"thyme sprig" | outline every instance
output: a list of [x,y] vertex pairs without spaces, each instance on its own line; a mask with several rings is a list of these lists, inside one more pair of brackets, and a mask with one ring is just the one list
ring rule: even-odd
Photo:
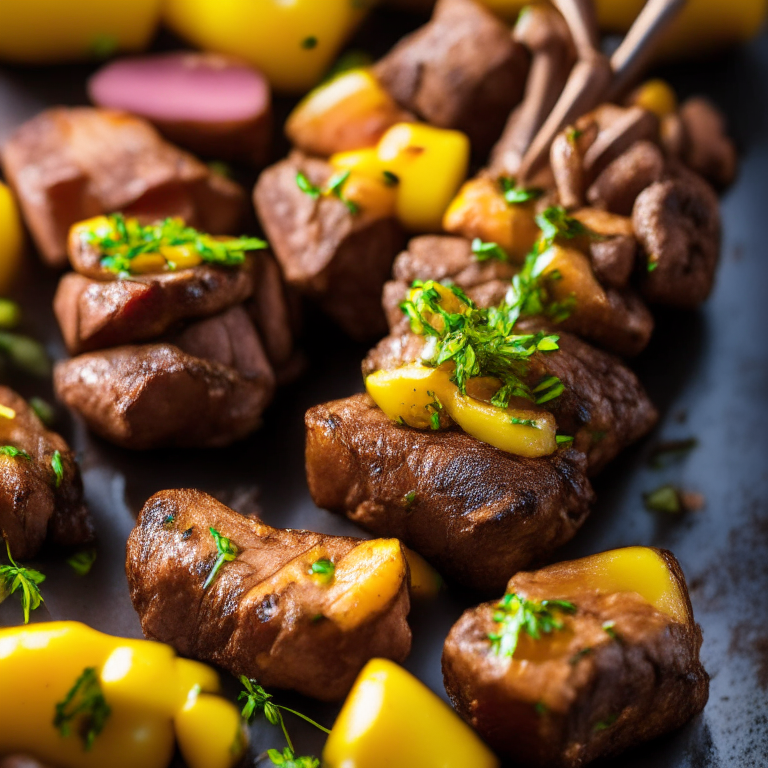
[[456,285],[445,286],[433,281],[415,281],[409,298],[400,307],[408,318],[414,333],[428,337],[429,341],[422,356],[422,362],[433,368],[448,362],[455,364],[450,377],[464,395],[469,379],[480,376],[496,377],[502,384],[491,403],[501,408],[507,408],[512,397],[521,397],[534,402],[545,402],[553,398],[551,385],[531,387],[525,381],[528,371],[528,362],[535,353],[558,350],[558,336],[544,333],[520,334],[514,332],[515,319],[510,319],[509,309],[506,305],[496,308],[478,308]]
[[[143,225],[133,218],[126,218],[122,213],[107,215],[107,226],[94,229],[83,233],[82,239],[103,254],[101,264],[106,270],[120,276],[130,276],[133,260],[143,254],[160,253],[163,247],[190,246],[203,262],[227,266],[234,266],[244,263],[246,252],[268,248],[267,243],[259,238],[244,237],[220,239],[187,226],[180,218],[167,218],[157,224]],[[169,270],[176,269],[172,261],[167,261]]]
[[39,586],[46,579],[45,575],[36,570],[20,566],[15,562],[11,554],[9,542],[5,541],[9,565],[0,566],[0,603],[19,590],[25,624],[29,624],[30,611],[38,608],[43,601]]
[[511,658],[515,653],[521,633],[524,632],[537,641],[543,634],[549,634],[564,627],[563,622],[556,616],[556,612],[572,614],[577,610],[573,603],[562,600],[545,600],[539,603],[529,600],[514,593],[507,593],[497,605],[492,620],[500,625],[498,631],[488,635],[493,653],[504,658]]

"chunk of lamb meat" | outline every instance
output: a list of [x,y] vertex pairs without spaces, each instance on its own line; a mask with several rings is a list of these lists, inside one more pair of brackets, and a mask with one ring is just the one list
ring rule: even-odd
[[2,150],[3,170],[18,198],[25,219],[37,247],[46,262],[52,267],[63,268],[67,265],[67,238],[72,224],[97,215],[119,211],[147,222],[171,216],[179,216],[189,225],[213,234],[231,233],[238,225],[244,210],[244,192],[239,185],[215,173],[191,155],[166,142],[150,124],[139,118],[105,109],[60,107],[45,111],[18,128]]
[[362,340],[378,337],[386,331],[386,323],[380,303],[381,290],[389,275],[394,258],[404,245],[406,236],[395,217],[379,218],[362,210],[354,215],[338,197],[323,195],[315,200],[297,186],[297,176],[301,171],[316,186],[323,187],[334,173],[329,163],[294,152],[286,159],[264,171],[257,182],[254,192],[254,200],[260,221],[269,239],[288,285],[311,298],[351,337]]
[[366,394],[313,407],[306,413],[306,465],[309,490],[317,506],[349,518],[377,536],[396,536],[431,562],[446,578],[478,590],[500,590],[509,576],[532,562],[547,559],[555,549],[570,540],[584,522],[594,495],[585,473],[585,456],[574,449],[563,450],[542,459],[528,459],[502,452],[458,430],[422,431],[393,424]]
[[[442,664],[446,690],[456,710],[492,748],[526,768],[576,768],[602,757],[614,755],[681,726],[702,710],[708,698],[708,676],[699,660],[702,632],[694,620],[684,578],[676,559],[668,552],[637,547],[606,553],[514,576],[507,586],[507,593],[538,603],[546,600],[571,602],[573,611],[562,611],[550,604],[550,611],[565,631],[542,632],[537,640],[522,630],[511,659],[493,651],[489,636],[500,632],[498,602],[489,602],[466,611],[452,629],[445,643]],[[646,586],[626,571],[611,585],[612,562],[621,557],[635,559],[653,557],[667,574],[659,578],[669,592],[677,591],[673,609],[641,594]]]
[[[92,522],[84,502],[81,476],[73,453],[67,444],[58,434],[47,430],[25,400],[7,387],[0,386],[0,405],[15,411],[15,417],[0,416],[0,445],[15,448],[26,453],[16,456],[0,455],[0,537],[6,540],[14,559],[26,559],[36,555],[46,540],[63,547],[75,547],[92,541],[94,537]],[[60,457],[62,473],[59,478],[51,461],[57,451]]]
[[648,302],[689,309],[695,308],[707,299],[713,287],[720,252],[721,238],[721,225],[719,203],[714,191],[701,177],[680,167],[675,177],[652,185],[642,192],[635,203],[633,214],[634,229],[639,242],[647,257],[647,268],[641,282],[641,293]]
[[[410,651],[411,633],[406,620],[409,609],[408,566],[399,541],[367,541],[294,530],[279,530],[237,513],[200,491],[174,490],[160,492],[147,501],[128,540],[126,570],[132,600],[146,637],[173,645],[183,655],[219,664],[233,673],[256,679],[266,687],[288,688],[325,701],[342,699],[367,661],[378,656],[402,662]],[[210,585],[206,586],[218,554],[211,528],[228,538],[237,549],[237,557],[223,566]],[[312,565],[320,560],[330,560],[336,568],[328,581],[312,576]]]
[[189,326],[170,341],[136,346],[123,346],[85,354],[57,364],[53,375],[57,397],[83,418],[91,429],[106,439],[121,446],[138,450],[171,446],[194,447],[214,447],[228,445],[246,436],[260,425],[262,414],[274,394],[275,377],[252,322],[243,307],[236,307],[220,315]]
[[[616,289],[609,285],[601,286],[597,279],[598,274],[609,275],[620,281],[630,270],[635,258],[636,242],[624,234],[587,245],[591,253],[592,277],[587,273],[586,288],[590,301],[576,302],[576,309],[557,327],[580,336],[612,352],[629,357],[642,351],[650,339],[653,329],[653,317],[635,292],[629,288]],[[414,280],[451,280],[481,307],[497,306],[504,299],[516,270],[513,265],[498,261],[478,263],[472,254],[470,241],[460,238],[441,236],[425,236],[412,239],[406,251],[396,259],[393,270],[394,280],[385,285],[382,299],[390,330],[400,333],[409,326],[399,307]],[[582,263],[584,259],[577,253],[572,255],[575,270],[583,269],[590,273],[589,266]],[[585,223],[595,222],[594,216],[584,215]]]
[[374,68],[375,75],[401,106],[435,126],[461,130],[469,136],[474,150],[479,154],[485,154],[500,135],[509,114],[522,98],[529,67],[529,56],[525,48],[513,39],[510,29],[487,9],[474,0],[439,0],[430,22],[398,43]]
[[[568,333],[562,333],[529,319],[518,324],[521,333],[554,332],[559,334],[559,350],[532,357],[528,375],[531,384],[554,375],[566,386],[561,396],[547,405],[554,415],[561,433],[574,437],[574,447],[587,456],[588,474],[594,476],[627,447],[649,433],[658,419],[658,413],[635,374],[612,355],[595,349]],[[407,364],[419,361],[426,341],[424,337],[408,334],[386,336],[369,354],[362,366],[364,378],[378,370],[393,370]]]

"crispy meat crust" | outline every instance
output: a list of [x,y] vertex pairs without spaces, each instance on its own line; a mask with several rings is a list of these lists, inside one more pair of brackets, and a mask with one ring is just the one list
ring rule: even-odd
[[[74,547],[91,541],[94,537],[92,522],[84,503],[82,481],[73,452],[59,435],[46,429],[24,399],[8,388],[0,385],[0,404],[15,410],[15,419],[0,418],[0,445],[10,445],[27,452],[31,458],[0,456],[0,535],[7,540],[14,558],[25,559],[36,555],[46,539],[59,546]],[[63,476],[58,487],[51,461],[56,450],[61,454]]]
[[[336,701],[347,693],[359,671],[371,657],[386,657],[402,663],[411,648],[411,633],[405,619],[409,610],[408,577],[406,572],[399,590],[387,607],[354,629],[343,629],[330,619],[318,619],[328,607],[329,590],[309,578],[298,581],[290,569],[312,548],[321,545],[336,562],[361,543],[356,539],[299,531],[273,529],[253,519],[243,517],[200,491],[178,490],[157,493],[145,505],[128,540],[126,570],[132,599],[146,637],[172,644],[180,654],[215,663],[235,673],[258,679],[264,687],[290,688],[321,700]],[[202,587],[218,555],[210,527],[229,538],[239,549],[238,557],[224,567],[206,591]]]
[[[480,590],[501,590],[509,576],[532,562],[543,560],[574,535],[587,516],[594,495],[585,473],[585,458],[580,452],[569,449],[541,459],[527,459],[502,452],[458,430],[427,432],[394,425],[367,395],[358,395],[311,408],[305,416],[307,477],[310,491],[316,505],[347,517],[379,536],[395,536],[427,558],[449,579]],[[416,492],[410,504],[405,495]]]
[[[524,637],[515,656],[534,659],[516,667],[516,675],[508,674],[508,663],[489,653],[490,645],[486,635],[499,627],[492,621],[496,603],[492,601],[466,611],[450,632],[444,647],[443,668],[446,690],[459,714],[498,752],[514,757],[516,764],[546,768],[577,768],[599,757],[610,756],[681,726],[704,708],[708,695],[708,677],[700,662],[701,630],[695,622],[688,602],[688,621],[680,624],[651,606],[635,592],[599,595],[591,591],[573,595],[559,590],[559,572],[567,563],[532,573],[517,573],[506,589],[533,599],[571,599],[579,610],[568,622],[569,634],[562,633],[547,656],[534,657],[536,642]],[[687,598],[684,579],[676,560],[669,552],[662,553]],[[602,627],[605,621],[612,621],[620,641],[613,640]],[[537,713],[536,704],[544,705],[544,714]]]

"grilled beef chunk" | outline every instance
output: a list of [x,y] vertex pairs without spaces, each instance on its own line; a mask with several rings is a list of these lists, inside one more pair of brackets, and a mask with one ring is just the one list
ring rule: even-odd
[[22,755],[11,755],[6,757],[0,757],[0,768],[49,768],[41,763],[35,758],[29,757]]
[[83,418],[92,430],[116,444],[133,449],[145,449],[169,446],[199,447],[224,446],[244,437],[259,426],[262,414],[274,392],[275,378],[255,329],[245,310],[238,306],[220,315],[189,326],[171,342],[123,346],[85,354],[57,364],[54,375],[57,397]]
[[684,137],[681,158],[685,165],[708,181],[717,189],[724,189],[733,183],[737,170],[737,153],[733,142],[727,134],[724,116],[707,100],[700,98],[692,98],[685,102],[679,111]]
[[576,606],[573,614],[551,608],[553,615],[565,628],[533,639],[522,630],[512,659],[493,651],[489,636],[500,632],[497,603],[490,602],[465,612],[449,634],[444,647],[443,670],[446,690],[459,714],[496,750],[513,758],[516,765],[538,768],[577,768],[599,757],[612,755],[681,726],[703,708],[708,698],[708,677],[699,660],[702,633],[694,621],[683,576],[674,557],[667,552],[634,548],[666,562],[672,589],[680,590],[675,612],[655,606],[641,595],[644,585],[636,580],[637,592],[625,585],[594,588],[590,562],[631,551],[621,550],[514,576],[507,586],[507,592],[533,601],[564,600]]
[[[407,323],[399,307],[414,280],[451,280],[468,294],[479,306],[488,307],[499,304],[506,294],[515,269],[512,265],[498,261],[479,263],[473,258],[470,241],[460,238],[437,236],[424,236],[411,240],[406,251],[397,258],[394,265],[394,280],[384,287],[383,302],[389,325],[394,332],[400,332],[407,328]],[[592,301],[576,305],[574,313],[558,327],[583,337],[613,352],[626,356],[637,355],[647,344],[653,331],[653,317],[632,289],[618,289],[596,285],[598,290]],[[590,245],[594,272],[613,275],[614,280],[621,281],[634,260],[634,242],[626,236],[620,235]]]
[[680,168],[675,177],[652,185],[641,193],[634,206],[633,221],[636,235],[648,259],[648,267],[641,283],[642,295],[650,302],[691,309],[705,301],[712,290],[720,252],[721,229],[719,205],[716,194],[708,184],[694,173]]
[[[554,415],[560,432],[574,437],[574,447],[587,456],[588,474],[593,476],[600,471],[624,449],[648,433],[657,421],[658,414],[636,376],[615,357],[595,349],[570,334],[559,333],[559,351],[533,356],[529,370],[529,382],[534,383],[551,376],[557,376],[566,387],[561,396],[547,405]],[[363,363],[363,375],[367,376],[378,370],[392,370],[406,364],[420,361],[426,339],[412,334],[388,336],[373,349]],[[528,319],[519,324],[520,333],[555,330]]]
[[[254,519],[243,517],[202,492],[188,490],[162,491],[147,501],[128,540],[126,568],[132,600],[147,638],[169,643],[182,655],[216,663],[236,674],[254,678],[267,687],[289,688],[319,699],[333,701],[345,696],[365,662],[376,656],[402,662],[411,649],[411,632],[405,620],[409,610],[408,569],[400,544],[394,541],[365,542],[304,531],[274,529]],[[205,586],[218,555],[211,528],[229,539],[237,549],[237,557],[224,565],[209,586]],[[329,559],[336,568],[327,582],[312,576],[312,564]]]
[[438,0],[431,22],[404,39],[374,67],[374,71],[381,83],[403,107],[436,126],[461,130],[468,135],[475,150],[484,155],[499,136],[510,112],[521,100],[527,79],[529,56],[525,48],[514,40],[508,27],[475,0]]
[[[92,523],[84,502],[81,476],[72,451],[59,435],[46,429],[34,412],[21,397],[8,388],[0,385],[0,404],[15,411],[15,418],[0,417],[0,444],[24,451],[27,455],[8,456],[0,454],[0,537],[7,541],[14,558],[21,559],[32,557],[38,552],[46,539],[59,546],[70,547],[81,545],[94,539]],[[57,451],[60,457],[62,474],[58,477],[52,462]]]
[[189,225],[213,234],[229,233],[237,226],[243,212],[244,194],[238,185],[211,171],[194,157],[165,142],[153,127],[141,119],[117,112],[90,108],[56,108],[45,111],[20,127],[2,149],[3,169],[19,200],[27,224],[39,251],[49,265],[60,269],[67,265],[66,239],[73,223],[101,214],[119,211],[153,222],[168,216],[179,216]]
[[341,200],[333,196],[323,195],[315,199],[297,186],[297,173],[303,172],[312,183],[322,188],[332,175],[331,165],[294,151],[288,158],[262,172],[254,192],[254,200],[261,223],[271,243],[288,285],[315,299],[323,310],[351,337],[362,340],[379,336],[385,332],[386,324],[380,304],[382,286],[389,276],[393,260],[404,244],[405,236],[396,218],[377,218],[363,210],[353,214]]
[[563,450],[543,459],[525,459],[496,449],[458,430],[431,432],[402,427],[392,423],[367,395],[359,395],[311,408],[305,416],[307,434],[306,461],[309,491],[318,506],[348,517],[376,535],[397,537],[432,563],[447,578],[479,590],[500,590],[510,575],[532,562],[544,559],[574,535],[587,516],[594,495],[585,473],[585,456],[576,450]]
[[54,310],[68,350],[73,355],[98,349],[152,339],[161,335],[181,321],[214,315],[235,304],[241,303],[253,295],[257,264],[252,260],[249,267],[241,269],[203,265],[181,271],[137,276],[127,280],[100,281],[74,272],[63,276],[54,299]]

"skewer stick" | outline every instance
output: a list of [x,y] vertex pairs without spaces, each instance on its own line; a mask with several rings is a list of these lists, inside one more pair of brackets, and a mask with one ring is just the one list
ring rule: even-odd
[[[570,123],[611,97],[616,97],[640,72],[650,56],[660,36],[685,4],[687,0],[649,0],[610,62],[600,53],[585,53],[587,57],[576,64],[557,104],[526,152],[520,167],[519,183],[531,178],[545,163],[553,141],[557,134]],[[565,4],[566,0],[556,0],[557,5]]]
[[569,28],[575,46],[580,58],[599,49],[599,31],[594,4],[592,0],[553,0],[553,4],[564,18]]

